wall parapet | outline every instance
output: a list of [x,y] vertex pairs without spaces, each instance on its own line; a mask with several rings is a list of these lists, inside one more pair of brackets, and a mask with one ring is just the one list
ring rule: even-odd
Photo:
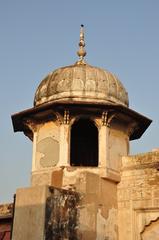
[[1,204],[0,207],[0,219],[3,218],[7,217],[12,216],[13,206],[13,204],[12,203],[9,203],[5,204]]
[[134,168],[132,169],[150,168],[155,168],[159,169],[159,151],[154,151],[156,152],[150,152],[134,155],[126,156],[122,157],[122,170],[130,169]]

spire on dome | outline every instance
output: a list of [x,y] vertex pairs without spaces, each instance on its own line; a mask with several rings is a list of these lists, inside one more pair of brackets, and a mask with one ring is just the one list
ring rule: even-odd
[[84,46],[85,48],[84,33],[84,26],[85,25],[81,24],[80,34],[79,49],[77,52],[77,53],[79,57],[79,59],[77,63],[79,64],[82,63],[82,64],[85,63],[84,58],[86,56],[86,52]]

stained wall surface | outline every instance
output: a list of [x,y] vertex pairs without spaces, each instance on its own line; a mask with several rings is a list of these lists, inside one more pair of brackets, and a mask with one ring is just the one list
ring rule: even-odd
[[141,240],[139,239],[148,240],[146,239],[152,240],[157,239],[155,233],[156,235],[158,231],[159,207],[159,152],[151,152],[149,153],[141,154],[127,157],[123,157],[122,162],[121,182],[118,185],[118,216],[119,236],[119,240]]

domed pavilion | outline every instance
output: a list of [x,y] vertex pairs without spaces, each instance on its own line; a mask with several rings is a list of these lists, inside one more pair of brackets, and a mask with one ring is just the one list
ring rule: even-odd
[[[85,60],[86,55],[83,24],[81,25],[78,55],[79,59],[72,65],[58,68],[47,75],[40,83],[35,93],[34,102],[34,107],[12,115],[13,126],[15,132],[21,131],[33,141],[33,153],[31,179],[31,188],[47,186],[59,189],[65,189],[79,193],[82,197],[82,201],[83,207],[80,211],[80,232],[84,238],[64,238],[68,239],[117,239],[115,232],[112,238],[100,238],[100,225],[98,223],[103,221],[111,214],[112,223],[110,224],[113,229],[116,229],[117,199],[117,185],[121,179],[121,165],[122,156],[128,156],[129,152],[129,141],[140,138],[150,124],[151,120],[129,108],[129,104],[128,93],[118,78],[107,70],[89,65]],[[86,217],[89,223],[84,223]],[[33,239],[44,239],[37,237]]]

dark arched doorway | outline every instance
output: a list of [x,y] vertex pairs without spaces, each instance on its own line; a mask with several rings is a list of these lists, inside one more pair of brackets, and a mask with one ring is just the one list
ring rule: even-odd
[[71,145],[70,164],[73,166],[98,166],[98,130],[97,128],[91,120],[87,119],[79,119],[79,120],[75,122],[72,126],[71,131]]

